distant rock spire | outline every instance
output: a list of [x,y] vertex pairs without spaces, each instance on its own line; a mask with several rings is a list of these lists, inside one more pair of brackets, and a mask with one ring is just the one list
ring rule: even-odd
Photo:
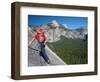
[[54,20],[51,22],[54,27],[59,27],[59,23],[55,20]]

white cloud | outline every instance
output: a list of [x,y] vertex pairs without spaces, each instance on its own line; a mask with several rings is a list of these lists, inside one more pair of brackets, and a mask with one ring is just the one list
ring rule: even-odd
[[63,24],[63,25],[65,28],[69,28],[67,24]]

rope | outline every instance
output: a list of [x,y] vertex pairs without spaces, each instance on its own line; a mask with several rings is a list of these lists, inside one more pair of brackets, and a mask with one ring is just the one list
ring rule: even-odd
[[33,50],[40,51],[29,46],[28,47]]

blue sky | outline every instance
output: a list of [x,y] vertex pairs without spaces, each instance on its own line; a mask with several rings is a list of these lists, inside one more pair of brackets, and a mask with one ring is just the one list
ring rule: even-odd
[[80,26],[84,26],[87,27],[88,23],[88,18],[86,17],[73,17],[67,16],[69,17],[65,16],[49,16],[35,15],[28,15],[28,25],[40,25],[49,23],[53,20],[55,20],[60,24],[66,24],[67,25],[69,29],[76,29],[82,27]]

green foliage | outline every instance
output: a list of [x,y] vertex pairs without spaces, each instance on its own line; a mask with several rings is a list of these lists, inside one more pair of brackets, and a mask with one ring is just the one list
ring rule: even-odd
[[87,61],[88,57],[87,52],[87,41],[84,41],[80,39],[68,39],[64,37],[61,37],[61,40],[56,42],[51,43],[47,43],[47,44],[51,50],[55,52],[66,64],[84,64],[89,63]]

